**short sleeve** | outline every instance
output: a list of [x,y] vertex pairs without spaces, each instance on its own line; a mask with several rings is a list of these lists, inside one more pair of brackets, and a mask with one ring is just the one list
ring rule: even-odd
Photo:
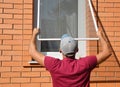
[[89,69],[91,70],[95,68],[97,64],[97,60],[96,56],[87,56],[86,58],[87,64]]
[[81,59],[81,63],[85,63],[83,64],[84,66],[84,68],[91,70],[95,68],[97,64],[97,60],[96,56],[88,56],[86,57]]
[[47,56],[45,56],[44,65],[45,63],[45,68],[49,71],[54,71],[59,63],[60,61],[60,60],[53,57]]

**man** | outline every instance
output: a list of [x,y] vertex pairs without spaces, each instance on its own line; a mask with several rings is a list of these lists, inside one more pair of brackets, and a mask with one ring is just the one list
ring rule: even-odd
[[60,44],[60,52],[61,52],[63,56],[63,60],[60,60],[53,57],[47,56],[46,56],[40,52],[37,51],[35,42],[36,36],[39,31],[40,30],[35,28],[33,31],[33,35],[31,40],[29,50],[30,54],[37,62],[46,67],[46,68],[51,74],[53,82],[53,87],[89,87],[90,81],[90,74],[92,70],[96,67],[96,65],[101,63],[107,59],[111,54],[109,47],[107,44],[107,43],[102,32],[98,31],[98,33],[97,34],[100,39],[103,49],[100,53],[94,56],[87,56],[83,58],[77,59],[75,59],[75,55],[78,50],[77,46],[77,42],[70,36],[66,34],[62,36]]

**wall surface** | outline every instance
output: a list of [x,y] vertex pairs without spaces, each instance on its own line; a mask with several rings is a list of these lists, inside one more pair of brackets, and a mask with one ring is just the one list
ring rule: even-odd
[[[52,87],[52,82],[50,74],[46,70],[45,68],[40,66],[39,64],[35,65],[36,64],[32,65],[28,64],[28,61],[32,60],[28,52],[29,42],[32,34],[33,20],[32,15],[33,17],[33,0],[0,0],[0,87]],[[120,61],[120,0],[92,0],[94,5],[95,9],[98,10],[98,20],[99,29],[101,29],[105,31],[108,38],[114,51],[112,56],[103,63],[99,65],[95,68],[91,74],[91,87],[120,87],[120,68],[118,63],[117,60]],[[93,41],[88,43],[89,49],[88,53],[91,54],[96,54],[96,44],[98,43]],[[99,43],[98,46],[100,52],[101,48],[101,47]],[[95,7],[98,6],[98,8]]]

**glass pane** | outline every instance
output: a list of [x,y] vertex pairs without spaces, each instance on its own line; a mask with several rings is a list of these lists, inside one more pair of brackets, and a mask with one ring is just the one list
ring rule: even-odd
[[77,8],[78,8],[77,4],[77,0],[41,0],[41,12],[40,10],[41,14],[40,16],[41,26],[41,38],[60,38],[62,34],[63,35],[65,33],[67,33],[73,36],[73,37],[77,37],[77,23],[78,25],[77,20],[78,19],[77,16],[78,15],[77,12],[78,11]]
[[[78,30],[78,9],[77,0],[41,0],[40,9],[40,25],[41,31],[40,38],[61,38],[61,36],[66,33],[67,33],[74,37],[75,38],[77,38],[78,32],[77,34]],[[41,51],[44,52],[58,52],[59,50],[59,41],[42,41],[41,44]],[[37,6],[37,0],[35,3],[35,6]],[[34,12],[37,13],[37,12],[38,11]],[[36,8],[35,9],[36,11]],[[36,18],[36,15],[35,16]]]

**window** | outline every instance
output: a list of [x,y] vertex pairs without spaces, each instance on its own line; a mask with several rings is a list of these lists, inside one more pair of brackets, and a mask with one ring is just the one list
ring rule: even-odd
[[[38,19],[39,21],[39,27],[41,28],[41,32],[39,35],[37,42],[37,46],[38,50],[42,52],[46,55],[51,55],[60,58],[62,58],[61,54],[59,53],[59,49],[60,39],[63,34],[67,33],[74,37],[78,42],[79,51],[77,56],[85,56],[86,54],[86,40],[98,40],[97,36],[96,36],[95,21],[92,16],[94,15],[90,13],[92,11],[89,5],[90,4],[90,0],[39,0],[40,2],[39,4],[38,0],[34,0],[34,27],[37,27]],[[39,15],[39,17],[36,16],[38,16],[38,12],[40,12]]]

